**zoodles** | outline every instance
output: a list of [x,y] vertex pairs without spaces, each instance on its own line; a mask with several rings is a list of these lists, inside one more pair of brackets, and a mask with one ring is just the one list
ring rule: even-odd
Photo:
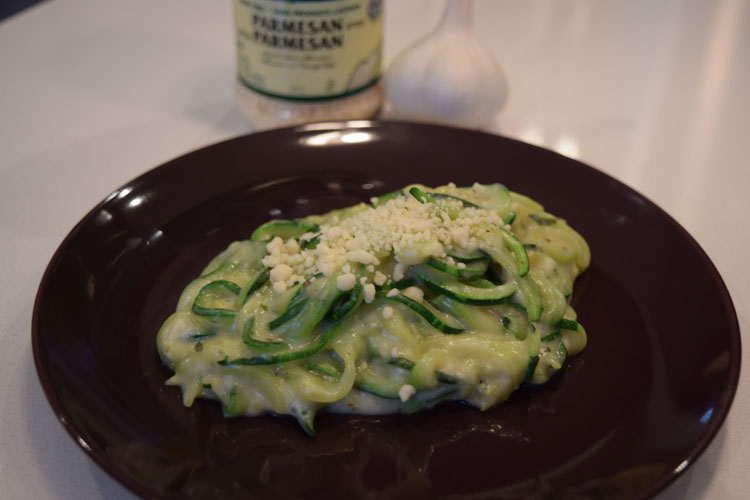
[[184,405],[191,406],[197,397],[219,400],[226,415],[293,414],[308,434],[314,434],[314,416],[322,410],[355,413],[414,413],[448,400],[462,400],[484,411],[504,401],[520,386],[545,384],[563,369],[567,356],[579,353],[586,345],[586,334],[569,302],[575,278],[589,266],[590,254],[586,241],[562,219],[546,212],[540,204],[499,184],[458,187],[451,184],[434,188],[415,184],[364,203],[298,220],[269,221],[261,226],[248,240],[235,242],[209,262],[202,274],[185,288],[174,312],[158,331],[157,348],[163,362],[175,372],[166,384],[181,387]]

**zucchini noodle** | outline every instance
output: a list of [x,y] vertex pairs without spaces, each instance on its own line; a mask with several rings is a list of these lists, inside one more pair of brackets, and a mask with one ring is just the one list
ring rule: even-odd
[[453,184],[432,188],[416,184],[357,205],[298,220],[274,220],[260,226],[248,240],[235,242],[214,258],[184,290],[175,311],[165,322],[157,335],[157,348],[163,362],[175,372],[166,384],[181,387],[184,405],[191,406],[197,397],[218,400],[226,416],[293,415],[308,434],[314,435],[314,416],[322,410],[353,413],[412,413],[430,408],[443,401],[460,400],[484,410],[503,402],[519,387],[545,384],[564,369],[567,356],[579,353],[586,346],[586,333],[569,303],[575,278],[589,266],[590,252],[585,240],[562,219],[546,212],[540,204],[499,184],[458,187]]

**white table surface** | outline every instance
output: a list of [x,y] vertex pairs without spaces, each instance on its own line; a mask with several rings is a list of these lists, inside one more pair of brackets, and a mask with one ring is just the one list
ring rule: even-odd
[[[233,93],[234,69],[233,23],[230,0],[51,0],[0,23],[0,267],[0,499],[128,499],[134,496],[98,468],[65,432],[47,404],[35,371],[29,337],[32,307],[39,280],[53,252],[75,223],[106,195],[135,176],[186,152],[251,130],[236,107]],[[633,0],[564,0],[476,1],[476,31],[504,67],[510,84],[510,100],[491,130],[557,150],[593,165],[643,193],[679,221],[704,248],[722,275],[733,298],[744,335],[750,335],[750,160],[750,2],[745,0]],[[703,455],[658,498],[744,499],[750,496],[747,475],[750,462],[748,369],[744,373],[727,422]],[[434,25],[442,12],[443,1],[387,0],[385,63]]]

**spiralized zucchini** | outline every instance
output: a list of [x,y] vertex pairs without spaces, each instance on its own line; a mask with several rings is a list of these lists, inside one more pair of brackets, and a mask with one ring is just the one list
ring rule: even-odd
[[568,355],[575,355],[586,346],[586,334],[569,303],[575,278],[589,266],[590,254],[586,241],[563,220],[548,213],[538,203],[499,184],[457,187],[452,184],[435,188],[413,185],[358,205],[295,221],[271,221],[258,228],[249,240],[234,242],[207,265],[203,273],[185,288],[175,310],[158,332],[157,348],[163,362],[175,372],[166,384],[181,387],[184,405],[190,406],[198,396],[220,401],[225,415],[293,414],[307,433],[314,435],[314,416],[321,410],[357,413],[412,413],[430,408],[445,400],[463,400],[483,411],[504,401],[520,386],[545,384],[563,369]]

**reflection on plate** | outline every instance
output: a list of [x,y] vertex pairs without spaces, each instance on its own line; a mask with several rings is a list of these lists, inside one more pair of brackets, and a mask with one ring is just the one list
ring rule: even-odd
[[[332,498],[546,497],[550,496],[628,498],[653,496],[696,459],[716,433],[729,409],[740,373],[740,336],[735,311],[721,278],[699,246],[675,221],[639,194],[597,170],[543,149],[497,136],[446,127],[398,123],[352,122],[313,125],[253,134],[196,151],[148,172],[109,196],[77,225],[53,256],[39,289],[33,317],[33,346],[38,373],[50,403],[68,431],[98,464],[138,495],[157,498],[321,497]],[[178,388],[163,386],[170,372],[158,362],[154,338],[188,280],[231,241],[247,238],[254,227],[272,217],[293,218],[355,203],[413,182],[438,185],[453,181],[458,184],[500,182],[539,201],[582,233],[592,247],[592,267],[577,281],[574,304],[589,334],[589,346],[580,356],[570,359],[564,375],[542,389],[515,393],[506,404],[483,413],[456,403],[416,416],[321,416],[317,422],[318,438],[308,438],[291,418],[272,417],[224,419],[218,405],[206,400],[184,409]]]

